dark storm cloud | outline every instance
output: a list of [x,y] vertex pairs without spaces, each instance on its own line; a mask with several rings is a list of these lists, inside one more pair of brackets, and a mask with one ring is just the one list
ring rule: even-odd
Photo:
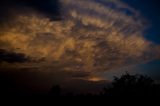
[[16,62],[25,62],[29,60],[26,56],[25,58],[25,55],[20,53],[9,52],[2,49],[0,49],[0,63],[3,62],[13,63]]
[[25,8],[30,9],[32,9],[36,11],[46,15],[47,16],[48,16],[53,19],[60,19],[60,14],[59,9],[60,5],[58,1],[59,0],[1,0],[0,3],[0,11],[1,21],[6,21],[6,18],[10,18],[8,17],[12,14],[11,12],[15,11],[13,10],[17,11],[17,8],[20,12],[21,11],[24,13]]
[[[64,75],[61,75],[57,76],[57,74],[55,75],[52,73],[41,72],[31,71],[31,69],[29,69],[25,71],[22,69],[6,69],[0,68],[1,69],[0,74],[0,81],[1,85],[0,90],[0,94],[3,95],[3,94],[6,96],[10,95],[14,95],[15,97],[15,94],[28,95],[39,93],[45,93],[47,94],[50,88],[54,85],[58,84],[62,87],[62,91],[63,89],[65,94],[65,92],[85,93],[87,92],[96,93],[101,90],[105,86],[106,82],[105,81],[97,82],[89,81],[81,79],[74,79],[66,80],[62,79],[62,77],[64,77]],[[61,76],[61,81],[60,79],[59,76],[60,78]],[[1,70],[3,69],[4,71]]]

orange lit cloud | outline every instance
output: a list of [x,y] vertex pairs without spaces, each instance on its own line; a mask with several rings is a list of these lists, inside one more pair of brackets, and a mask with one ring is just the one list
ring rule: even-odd
[[[91,72],[102,71],[106,71],[118,68],[145,62],[155,59],[160,58],[155,54],[159,53],[159,47],[146,40],[143,36],[143,34],[145,27],[142,22],[144,21],[137,11],[125,4],[119,1],[115,0],[99,0],[109,4],[113,4],[116,6],[113,8],[100,2],[97,2],[93,0],[60,0],[62,5],[61,10],[62,20],[56,21],[50,19],[50,18],[43,16],[43,14],[31,12],[31,14],[21,14],[15,15],[15,20],[11,21],[7,23],[1,28],[0,37],[0,48],[8,51],[12,51],[18,53],[22,53],[34,60],[38,60],[43,58],[45,63],[52,66],[55,62],[57,66],[57,64],[65,70],[74,71],[74,70],[81,71],[87,71]],[[121,9],[125,9],[131,12],[130,16]],[[90,78],[94,81],[98,80],[98,78]]]

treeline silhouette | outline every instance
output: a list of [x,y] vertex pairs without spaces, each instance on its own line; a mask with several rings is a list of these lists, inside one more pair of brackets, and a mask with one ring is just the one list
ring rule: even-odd
[[92,93],[84,94],[72,94],[74,93],[61,94],[61,87],[58,85],[54,85],[51,89],[49,93],[50,96],[53,97],[63,97],[67,96],[72,97],[106,97],[123,96],[127,96],[125,97],[132,96],[160,96],[160,84],[156,84],[154,80],[148,76],[146,75],[139,75],[141,74],[134,75],[130,75],[130,74],[126,72],[125,74],[120,77],[115,77],[110,86],[103,88],[103,91],[98,94],[90,94]]
[[108,96],[160,96],[160,85],[155,83],[154,80],[153,80],[149,77],[145,75],[138,75],[140,74],[135,75],[131,75],[127,73],[123,75],[120,78],[116,77],[115,76],[111,86],[107,88],[104,88],[104,93],[101,95]]
[[[45,96],[53,98],[56,97],[106,97],[123,96],[127,96],[125,97],[132,96],[160,96],[160,84],[156,83],[155,82],[153,79],[145,75],[138,75],[140,74],[134,75],[130,75],[129,73],[125,73],[125,74],[119,77],[114,77],[114,79],[111,83],[111,84],[102,89],[103,90],[98,93],[96,92],[97,93],[77,94],[72,93],[74,92],[64,93],[60,85],[53,85],[51,89],[47,92],[49,93],[44,95],[42,94],[35,94],[35,92],[31,92],[24,89],[25,90],[18,89],[20,88],[19,86],[21,85],[16,85],[16,83],[11,80],[4,80],[5,78],[0,77],[0,85],[1,83],[0,92],[0,96],[38,96]],[[105,84],[107,85],[107,83]]]

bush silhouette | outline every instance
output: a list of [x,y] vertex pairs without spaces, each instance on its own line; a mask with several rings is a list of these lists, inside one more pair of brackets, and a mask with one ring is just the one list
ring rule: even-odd
[[120,78],[116,77],[114,77],[114,79],[111,85],[111,87],[107,88],[104,89],[104,95],[107,96],[147,96],[154,95],[154,89],[155,85],[153,80],[149,77],[145,75],[131,75],[127,73],[123,75]]

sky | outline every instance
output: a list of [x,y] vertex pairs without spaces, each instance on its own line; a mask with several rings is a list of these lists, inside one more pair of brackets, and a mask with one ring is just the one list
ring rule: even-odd
[[[160,12],[160,7],[159,9],[160,1],[158,0],[124,0],[124,2],[128,3],[128,4],[136,9],[148,20],[149,24],[149,25],[145,33],[145,37],[150,40],[157,44],[159,44],[160,42],[160,30],[159,32],[160,28],[160,14],[159,16]],[[159,60],[153,61],[146,64],[143,64],[137,67],[141,68],[137,70],[144,70],[143,74],[144,73],[147,73],[153,76],[154,78],[155,76],[155,79],[159,80],[159,72],[158,70],[160,69],[159,64],[160,66],[160,61]]]
[[159,31],[160,27],[160,23],[159,19],[160,17],[159,15],[160,11],[159,6],[160,2],[157,0],[123,0],[123,1],[128,3],[128,4],[132,6],[136,9],[139,10],[142,15],[148,20],[150,25],[146,34],[146,37],[151,40],[155,42],[156,43],[160,43],[160,39],[159,37],[160,33]]
[[160,22],[159,17],[160,9],[158,8],[160,4],[158,0],[76,0],[31,0],[1,0],[0,7],[0,65],[1,81],[5,80],[4,85],[5,87],[5,83],[13,84],[16,86],[28,89],[43,91],[47,91],[52,85],[61,85],[68,90],[69,89],[76,92],[92,91],[102,88],[105,84],[110,82],[113,78],[113,76],[120,75],[127,71],[134,74],[140,73],[141,74],[146,74],[152,77],[158,82],[160,81],[160,37]]

